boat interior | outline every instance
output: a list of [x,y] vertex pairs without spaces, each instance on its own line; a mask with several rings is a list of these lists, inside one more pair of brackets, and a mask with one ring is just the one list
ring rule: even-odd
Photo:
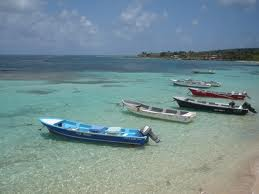
[[98,125],[91,125],[83,124],[67,120],[63,120],[53,125],[67,130],[80,132],[85,133],[93,133],[114,135],[127,136],[142,136],[138,130],[122,128],[120,127],[106,127]]
[[186,111],[178,110],[170,109],[166,109],[155,107],[150,106],[136,102],[132,101],[125,101],[125,102],[140,108],[140,107],[146,110],[148,110],[154,112],[161,113],[176,114],[183,115],[189,113]]

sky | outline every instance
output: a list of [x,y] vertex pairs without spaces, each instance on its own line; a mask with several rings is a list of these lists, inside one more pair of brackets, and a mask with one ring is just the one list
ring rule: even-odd
[[150,52],[189,50],[198,51],[234,48],[259,48],[259,0],[0,0],[0,54],[53,54],[61,55],[69,54],[90,55],[94,54],[101,55],[113,55],[136,54],[143,51]]

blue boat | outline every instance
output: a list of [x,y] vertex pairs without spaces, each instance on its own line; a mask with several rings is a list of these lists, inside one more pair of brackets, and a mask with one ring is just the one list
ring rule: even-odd
[[64,119],[50,118],[41,118],[40,121],[44,126],[46,126],[49,132],[63,136],[68,137],[66,138],[76,139],[84,141],[104,142],[113,143],[121,143],[125,144],[144,145],[149,141],[149,137],[157,143],[161,140],[153,133],[151,128],[147,126],[141,129],[133,129],[117,127],[108,127],[97,125],[85,124],[75,121],[68,120]]

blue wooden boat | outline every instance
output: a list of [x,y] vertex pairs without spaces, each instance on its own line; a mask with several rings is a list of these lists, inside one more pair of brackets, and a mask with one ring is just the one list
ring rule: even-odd
[[108,127],[97,125],[85,124],[78,122],[64,119],[50,118],[41,118],[40,121],[44,126],[46,126],[49,132],[70,138],[75,139],[86,141],[102,142],[117,143],[131,144],[138,145],[143,145],[149,141],[149,137],[157,143],[161,140],[153,133],[151,128],[147,126],[141,129],[135,129],[116,127]]

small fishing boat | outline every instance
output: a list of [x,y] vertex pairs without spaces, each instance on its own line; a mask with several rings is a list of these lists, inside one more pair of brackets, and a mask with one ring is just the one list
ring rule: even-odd
[[175,80],[171,79],[171,80],[175,86],[191,87],[200,88],[210,88],[211,86],[211,84],[207,83],[194,81],[189,79],[181,80]]
[[104,142],[113,143],[119,143],[139,145],[143,145],[149,141],[149,137],[157,143],[161,140],[153,133],[151,128],[147,126],[141,129],[135,129],[116,127],[109,127],[101,126],[97,125],[85,124],[78,122],[64,119],[50,118],[43,118],[39,121],[45,126],[46,126],[49,132],[63,136],[68,137],[66,138],[76,139],[84,141]]
[[197,80],[187,79],[185,80],[190,81],[194,83],[202,84],[206,83],[204,84],[209,84],[213,87],[220,87],[221,85],[221,83],[216,81],[205,81]]
[[215,74],[215,71],[211,70],[193,70],[192,73],[199,74]]
[[190,122],[196,117],[196,113],[195,112],[191,112],[179,110],[171,109],[165,109],[149,106],[141,103],[128,100],[122,100],[122,104],[127,108],[127,110],[138,115],[165,120],[181,122],[186,123]]
[[255,109],[251,107],[251,105],[250,104],[246,102],[242,105],[239,106],[234,104],[236,103],[232,101],[228,104],[219,103],[202,101],[192,99],[183,97],[173,97],[177,102],[180,107],[192,108],[193,109],[208,111],[211,111],[223,113],[240,115],[244,115],[248,113],[248,111],[250,111],[254,113],[257,113]]
[[233,91],[228,93],[226,92],[219,92],[203,90],[195,88],[189,88],[189,89],[192,93],[192,94],[196,96],[207,97],[220,98],[224,98],[236,100],[244,100],[246,96],[247,98],[248,96],[246,92],[235,92]]

